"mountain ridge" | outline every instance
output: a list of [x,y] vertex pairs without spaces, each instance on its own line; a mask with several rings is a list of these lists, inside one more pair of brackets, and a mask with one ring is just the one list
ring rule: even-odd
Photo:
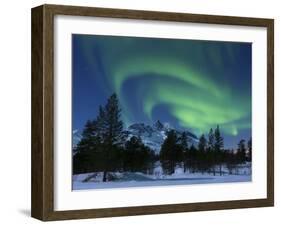
[[[126,135],[126,140],[130,140],[129,139],[134,136],[140,137],[143,143],[151,149],[158,154],[159,154],[162,145],[167,136],[167,132],[174,129],[179,136],[184,132],[186,132],[187,138],[187,142],[190,144],[196,145],[198,143],[198,139],[196,135],[191,132],[187,130],[180,129],[176,129],[173,127],[168,123],[167,122],[163,123],[159,120],[156,121],[156,122],[151,125],[143,123],[143,122],[134,123],[127,127],[124,131],[125,137]],[[77,130],[73,130],[73,138],[72,136],[73,144],[74,150],[75,148],[81,139],[82,137],[81,133],[76,129]]]
[[129,139],[133,136],[135,136],[140,137],[143,143],[157,153],[159,153],[162,145],[167,136],[167,132],[171,130],[175,130],[178,135],[179,135],[184,132],[186,132],[187,137],[187,141],[190,145],[190,143],[194,144],[194,145],[198,143],[198,139],[196,135],[187,130],[181,130],[173,128],[169,123],[163,123],[159,121],[161,120],[157,120],[152,126],[144,123],[135,123],[129,126],[125,131],[126,135],[127,135],[127,139]]

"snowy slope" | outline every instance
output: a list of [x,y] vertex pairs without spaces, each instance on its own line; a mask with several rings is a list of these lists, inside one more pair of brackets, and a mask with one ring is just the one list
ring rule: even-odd
[[[159,153],[161,148],[161,146],[166,138],[166,134],[169,130],[174,129],[167,123],[161,123],[158,119],[152,126],[144,124],[145,123],[137,123],[133,124],[130,126],[128,128],[125,132],[127,135],[129,140],[132,136],[137,136],[141,138],[143,143],[147,146],[149,147],[157,153]],[[185,131],[187,134],[188,143],[192,143],[195,144],[198,142],[198,138],[195,135],[188,131]],[[184,131],[182,131],[176,130],[179,135]]]
[[[132,136],[136,136],[141,138],[143,143],[157,153],[159,153],[161,148],[161,146],[166,138],[166,133],[170,130],[174,129],[175,130],[169,123],[161,123],[158,119],[153,125],[149,125],[142,123],[136,123],[129,126],[123,133],[127,136],[127,140],[129,140]],[[81,133],[77,130],[73,130],[73,148],[75,148],[81,139],[82,138]],[[198,138],[195,135],[188,131],[185,131],[187,135],[188,143],[193,143],[195,146],[198,142]],[[180,133],[185,132],[182,130],[176,130],[176,131],[180,136]]]

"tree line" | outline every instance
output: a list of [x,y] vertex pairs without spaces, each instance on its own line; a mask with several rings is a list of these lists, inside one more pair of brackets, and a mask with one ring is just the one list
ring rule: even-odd
[[165,174],[170,174],[174,173],[177,166],[182,165],[185,171],[196,172],[211,172],[215,175],[217,172],[217,166],[219,166],[219,174],[222,175],[222,165],[226,164],[231,174],[238,164],[247,161],[251,161],[251,141],[248,142],[248,147],[246,147],[245,140],[240,141],[236,152],[223,149],[223,138],[220,133],[218,125],[214,132],[211,128],[207,140],[203,134],[199,139],[197,148],[188,140],[188,136],[186,132],[179,133],[173,129],[167,132],[167,136],[162,145],[159,155],[148,147],[144,145],[140,137],[133,136],[128,139],[126,134],[123,130],[123,123],[121,119],[121,110],[118,103],[117,95],[114,94],[109,97],[105,106],[100,106],[98,116],[93,120],[88,120],[85,125],[80,141],[75,148],[73,158],[73,174],[93,172],[103,172],[103,182],[110,180],[110,172],[142,172],[148,174],[154,173],[153,172],[155,162],[160,160],[162,168]]
[[88,120],[82,134],[82,138],[75,149],[75,153],[73,157],[73,174],[92,172],[103,172],[103,181],[109,180],[109,172],[119,171],[123,171],[151,173],[156,157],[153,151],[148,147],[143,144],[140,137],[133,136],[128,140],[126,140],[126,135],[123,130],[123,123],[121,119],[121,110],[118,103],[117,95],[113,94],[107,101],[106,105],[104,107],[100,106],[98,116],[93,120]]
[[238,165],[246,162],[250,162],[252,157],[252,149],[251,138],[248,142],[247,148],[244,139],[239,141],[237,150],[225,150],[223,139],[220,132],[219,126],[217,126],[214,131],[211,127],[207,139],[203,133],[199,139],[198,145],[196,148],[193,143],[189,144],[186,132],[179,134],[174,130],[168,131],[167,136],[161,147],[160,156],[161,164],[165,174],[173,174],[178,166],[183,168],[185,173],[187,171],[193,173],[197,172],[206,173],[204,172],[222,175],[223,173],[223,166],[227,167],[229,174],[232,174]]

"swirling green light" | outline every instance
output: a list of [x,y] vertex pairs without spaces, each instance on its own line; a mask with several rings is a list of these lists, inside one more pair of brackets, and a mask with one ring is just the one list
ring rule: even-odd
[[[181,126],[194,128],[198,133],[205,132],[210,128],[215,126],[217,124],[222,125],[223,130],[228,134],[237,135],[237,130],[243,128],[236,121],[244,118],[248,116],[249,108],[250,104],[245,101],[240,100],[238,104],[234,99],[231,103],[229,100],[230,97],[226,95],[221,96],[220,99],[207,90],[207,91],[190,87],[183,83],[179,84],[175,84],[172,80],[167,83],[155,83],[152,89],[146,88],[143,105],[145,113],[151,117],[152,112],[155,107],[160,104],[165,104],[168,108],[171,114],[176,118],[177,118]],[[239,108],[235,107],[239,104]]]
[[120,95],[121,87],[123,82],[130,78],[140,76],[138,75],[147,76],[151,76],[151,74],[156,74],[165,77],[174,78],[181,81],[195,86],[200,89],[206,90],[210,90],[217,98],[221,98],[221,92],[212,81],[212,80],[205,78],[192,70],[192,69],[187,67],[184,63],[175,59],[164,56],[159,56],[153,57],[149,56],[132,58],[127,59],[123,62],[120,62],[117,68],[114,68],[113,73],[114,74],[113,79],[114,87]]
[[[154,58],[149,57],[143,58],[133,58],[127,59],[114,69],[113,74],[113,85],[119,96],[122,96],[122,85],[126,80],[142,76],[149,76],[156,75],[160,77],[172,79],[169,83],[159,82],[153,82],[143,90],[143,108],[148,117],[152,118],[152,112],[155,107],[160,104],[166,104],[171,113],[179,122],[180,126],[192,128],[197,132],[203,132],[218,124],[222,126],[224,132],[233,135],[237,135],[240,126],[231,122],[248,116],[250,103],[240,98],[239,105],[235,99],[231,97],[230,92],[226,87],[222,87],[215,83],[207,76],[195,72],[176,59],[171,59],[161,56]],[[177,80],[177,85],[172,82]],[[235,105],[240,107],[235,107]]]
[[240,129],[251,128],[251,99],[247,92],[242,90],[234,90],[228,77],[225,73],[225,67],[236,63],[239,68],[236,52],[239,52],[239,48],[233,44],[227,43],[222,43],[190,41],[153,40],[133,38],[96,36],[94,40],[88,37],[84,38],[85,53],[90,63],[94,62],[93,53],[89,46],[94,46],[98,44],[101,53],[102,60],[105,66],[107,80],[113,91],[117,93],[121,102],[123,112],[125,121],[134,121],[133,108],[126,101],[126,96],[123,96],[123,84],[127,81],[142,78],[151,78],[149,84],[143,84],[140,82],[137,96],[142,101],[143,112],[148,118],[152,119],[154,109],[161,105],[165,105],[170,115],[177,119],[179,125],[189,128],[198,133],[207,132],[210,128],[219,124],[224,132],[231,135],[237,135]]

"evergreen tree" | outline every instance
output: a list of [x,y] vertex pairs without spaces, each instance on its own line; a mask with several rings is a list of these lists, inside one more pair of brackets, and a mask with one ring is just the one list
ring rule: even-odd
[[121,109],[119,108],[117,96],[118,95],[114,94],[109,97],[104,108],[100,107],[99,114],[97,118],[97,122],[99,130],[100,135],[103,143],[104,159],[104,168],[103,181],[105,182],[107,179],[107,175],[108,171],[112,168],[112,163],[117,160],[117,153],[118,147],[124,142],[124,137],[122,132],[123,128],[123,123],[121,119]]
[[219,127],[218,124],[216,130],[215,128],[214,137],[214,149],[217,151],[221,151],[221,148],[222,150],[224,144],[223,143],[223,137],[221,136]]
[[108,143],[111,145],[118,145],[122,143],[124,138],[122,133],[123,127],[123,123],[121,119],[121,110],[119,107],[117,96],[116,94],[112,94],[107,101],[107,103],[104,108],[100,106],[99,113],[99,114],[97,118],[99,130],[103,139],[103,142]]
[[207,141],[204,135],[205,134],[202,134],[199,139],[198,148],[198,152],[196,156],[197,157],[196,161],[197,163],[197,167],[199,171],[203,174],[207,167],[207,161],[206,163],[207,158],[207,154],[206,149],[207,145]]
[[182,160],[183,156],[183,153],[181,148],[179,144],[178,143],[178,138],[176,133],[174,130],[170,130],[167,134],[167,138],[164,141],[161,147],[160,154],[160,159],[162,166],[163,170],[164,168],[165,173],[170,174],[174,173],[175,167],[176,167],[176,163]]
[[189,164],[189,158],[190,158],[189,154],[188,137],[186,132],[182,132],[180,138],[180,145],[182,152],[183,156],[183,160],[184,172],[186,172],[188,164]]
[[206,149],[207,145],[207,141],[204,135],[205,134],[202,134],[199,139],[198,147],[199,151],[200,151],[204,152]]
[[208,158],[210,162],[210,169],[211,167],[214,175],[215,176],[216,174],[216,164],[217,162],[215,150],[215,137],[214,133],[213,128],[211,128],[208,135]]
[[215,166],[217,161],[216,161],[215,144],[215,137],[212,127],[209,131],[208,138],[208,152],[207,152],[209,164],[209,168],[213,168],[213,173],[215,176]]
[[195,172],[197,168],[197,152],[198,152],[194,145],[192,144],[189,151],[189,155],[190,157],[189,162],[189,166],[192,172],[192,173],[196,173]]
[[243,139],[239,141],[238,146],[237,157],[239,162],[245,162],[246,160],[246,149],[245,140]]
[[182,132],[181,135],[180,140],[180,144],[184,152],[185,151],[188,149],[188,137],[186,132]]
[[248,142],[248,161],[252,161],[252,138],[250,138]]
[[84,129],[82,133],[82,137],[80,141],[77,145],[77,151],[79,152],[87,150],[91,150],[93,147],[95,143],[95,140],[93,136],[95,132],[95,122],[90,120],[88,120],[85,125]]
[[143,144],[141,139],[140,137],[132,136],[125,144],[125,149],[123,154],[124,164],[123,169],[124,167],[124,171],[137,172],[142,172],[146,173],[151,170],[151,169],[153,165],[153,161],[154,153],[147,147]]
[[213,129],[211,128],[208,135],[208,146],[209,150],[214,150],[214,136]]
[[96,121],[92,121],[88,120],[83,131],[81,140],[80,141],[77,145],[75,154],[73,157],[73,171],[75,174],[78,173],[84,173],[102,169],[101,168],[102,157],[101,153],[100,144],[100,140],[97,134],[98,129]]
[[215,130],[214,134],[215,142],[214,146],[215,150],[215,157],[214,155],[215,162],[213,163],[217,164],[215,163],[219,164],[219,171],[221,176],[222,174],[222,160],[223,156],[222,149],[224,144],[223,143],[223,138],[220,133],[219,127],[217,124],[217,128]]
[[226,159],[225,157],[226,165],[226,166],[228,169],[229,174],[231,175],[233,174],[233,170],[234,170],[237,163],[236,162],[235,153],[234,155],[234,150],[229,150],[226,154]]

